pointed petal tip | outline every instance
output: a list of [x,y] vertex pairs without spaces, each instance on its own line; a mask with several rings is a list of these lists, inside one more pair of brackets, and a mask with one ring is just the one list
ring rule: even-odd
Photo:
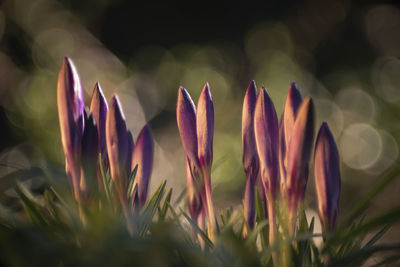
[[96,82],[93,90],[93,94],[92,95],[96,94],[99,95],[103,95],[102,89],[99,82]]
[[302,96],[301,95],[299,86],[296,84],[298,83],[292,82],[290,85],[288,93],[288,95],[292,96],[292,98],[298,98],[302,99]]
[[246,96],[250,94],[254,94],[257,95],[257,90],[256,85],[254,80],[252,80],[249,84],[249,85],[246,91]]
[[76,68],[74,63],[71,58],[65,56],[63,59],[61,67],[61,69],[65,68],[69,69],[67,70],[71,72],[76,72]]
[[326,121],[322,122],[321,126],[320,126],[317,138],[317,140],[321,138],[327,139],[336,144],[334,137],[328,125]]
[[320,128],[324,130],[329,130],[329,127],[326,121],[323,121]]
[[114,109],[119,113],[119,117],[120,115],[125,122],[125,115],[123,111],[121,103],[117,94],[115,93],[114,93],[111,99],[111,105],[110,109]]
[[65,63],[65,65],[69,64],[71,60],[70,59],[69,57],[65,56],[64,55],[62,64],[64,65]]
[[295,82],[291,82],[290,85],[290,89],[295,89],[299,90],[298,84]]
[[205,83],[207,84],[205,84],[201,93],[200,98],[205,94],[205,97],[208,99],[212,102],[212,97],[210,87],[208,82]]

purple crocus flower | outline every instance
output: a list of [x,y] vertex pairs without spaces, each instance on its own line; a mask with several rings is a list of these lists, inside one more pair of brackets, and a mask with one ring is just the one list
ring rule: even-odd
[[108,106],[107,101],[104,95],[99,83],[96,83],[93,91],[90,106],[90,112],[94,117],[97,124],[99,150],[101,153],[104,160],[107,156],[106,135],[105,131],[106,125],[106,119],[108,111]]
[[216,225],[214,207],[212,198],[211,179],[211,169],[213,157],[213,146],[214,124],[214,110],[212,98],[208,82],[206,83],[200,95],[197,106],[198,108],[196,119],[197,136],[198,146],[198,157],[202,171],[204,182],[205,190],[203,194],[201,194],[203,199],[203,205],[206,214],[208,226],[208,231],[211,241],[215,240],[216,230]]
[[[258,95],[254,115],[254,126],[256,145],[260,163],[260,169],[261,177],[265,192],[267,201],[267,206],[269,221],[269,241],[272,246],[275,243],[277,230],[276,226],[275,209],[274,207],[276,198],[277,186],[279,181],[278,148],[278,122],[276,112],[273,104],[264,87],[262,87]],[[275,252],[272,257],[276,265],[277,263],[277,254]]]
[[291,83],[285,102],[284,109],[281,119],[279,127],[279,159],[281,179],[281,192],[283,199],[287,199],[286,192],[286,179],[287,159],[287,155],[289,148],[290,141],[292,134],[298,110],[302,102],[302,97],[296,83]]
[[194,104],[190,96],[184,87],[180,87],[178,91],[178,96],[176,112],[177,114],[177,121],[178,127],[184,150],[190,161],[191,166],[192,164],[194,168],[199,168],[199,164],[197,155],[198,153],[198,146],[196,124],[196,109]]
[[176,110],[178,127],[181,139],[186,156],[186,161],[187,191],[187,195],[190,215],[195,222],[201,210],[201,205],[198,204],[197,200],[200,199],[200,192],[204,187],[204,182],[201,181],[201,174],[199,161],[197,155],[197,144],[196,117],[196,108],[188,92],[181,86],[178,91],[177,109]]
[[262,87],[258,95],[255,109],[254,120],[254,125],[256,145],[260,163],[261,176],[266,192],[268,198],[272,201],[276,201],[277,185],[279,180],[278,149],[278,122],[276,112],[272,101],[268,95],[265,88]]
[[201,167],[209,172],[211,171],[211,167],[213,158],[213,146],[214,124],[214,110],[213,103],[208,83],[206,83],[200,95],[197,106],[198,108],[196,116],[197,139],[198,143],[198,158],[200,162]]
[[257,96],[257,92],[255,82],[251,81],[247,89],[243,103],[242,120],[242,148],[243,154],[242,161],[246,176],[246,183],[244,197],[244,216],[247,223],[251,229],[254,227],[255,219],[255,208],[254,195],[255,185],[259,171],[259,165],[257,152],[254,133],[254,112]]
[[326,232],[335,230],[337,221],[341,186],[341,181],[338,150],[332,134],[326,122],[324,122],[320,127],[316,142],[314,156],[314,170],[315,184],[317,196],[319,214],[322,224],[323,230]]
[[[200,95],[198,103],[198,111],[196,115],[196,109],[190,96],[184,88],[180,87],[178,91],[177,111],[177,119],[178,127],[186,157],[187,175],[190,171],[191,180],[187,181],[188,189],[190,192],[194,192],[194,195],[188,194],[189,205],[194,205],[188,208],[191,210],[191,215],[194,220],[203,212],[205,211],[208,223],[208,230],[211,241],[215,239],[216,225],[211,193],[211,169],[213,153],[214,112],[212,99],[208,83],[204,87]],[[191,200],[197,199],[197,195],[201,197],[202,205],[203,209],[197,208],[197,203]]]
[[79,77],[73,62],[69,58],[65,57],[62,63],[58,78],[57,91],[57,99],[59,119],[61,134],[61,139],[66,161],[66,172],[72,186],[75,197],[79,200],[80,188],[80,164],[81,142],[84,126],[84,110],[83,93]]
[[[105,129],[106,123],[106,119],[108,111],[108,105],[105,97],[99,83],[96,83],[93,91],[90,106],[90,111],[96,121],[98,137],[98,152],[101,153],[102,158],[105,168],[108,168],[108,161],[106,139],[106,133]],[[99,162],[97,162],[97,173],[98,187],[101,191],[103,187],[103,181]]]
[[138,166],[133,188],[135,188],[136,183],[138,186],[138,198],[140,206],[142,206],[146,203],[148,187],[152,170],[154,150],[154,145],[150,127],[147,123],[140,132],[137,138],[132,157],[132,165],[131,163],[132,171],[137,164]]
[[313,146],[314,128],[314,109],[312,99],[307,96],[302,103],[297,113],[296,119],[293,127],[287,152],[286,181],[286,190],[289,212],[289,216],[295,217],[295,211],[299,205],[303,202],[308,176],[308,166],[311,154],[312,144]]
[[126,194],[128,183],[128,170],[127,166],[130,165],[131,154],[129,154],[129,139],[125,121],[125,117],[117,95],[115,93],[111,100],[110,108],[106,120],[106,140],[111,176],[113,180],[116,190],[120,197],[121,203],[126,211],[127,209],[127,201]]

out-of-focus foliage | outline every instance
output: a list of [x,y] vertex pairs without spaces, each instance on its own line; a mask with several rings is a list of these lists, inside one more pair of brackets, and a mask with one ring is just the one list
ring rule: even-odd
[[[398,6],[373,2],[362,4],[356,1],[308,1],[299,4],[289,5],[277,16],[259,18],[232,41],[217,37],[200,36],[199,39],[149,44],[133,48],[131,54],[116,55],[103,40],[95,20],[101,20],[101,13],[117,7],[110,1],[98,1],[97,8],[82,9],[76,13],[70,1],[44,0],[37,1],[21,0],[6,0],[0,6],[0,106],[7,139],[3,140],[0,155],[0,189],[7,199],[14,194],[9,188],[15,171],[46,169],[59,170],[54,180],[62,184],[63,155],[59,135],[56,102],[57,72],[64,56],[71,56],[79,69],[87,100],[97,80],[101,83],[107,98],[115,91],[119,94],[127,116],[127,125],[136,137],[145,120],[151,122],[155,138],[155,160],[151,191],[164,179],[177,191],[185,185],[184,154],[181,148],[174,113],[178,86],[182,85],[189,89],[193,96],[199,95],[202,86],[208,81],[212,89],[215,106],[215,124],[213,176],[214,200],[219,209],[240,205],[245,178],[241,165],[240,118],[242,99],[248,82],[253,79],[258,83],[266,86],[280,117],[288,85],[295,80],[305,95],[313,95],[317,117],[316,126],[323,120],[328,122],[337,141],[341,160],[343,186],[340,214],[350,214],[349,206],[377,181],[382,181],[383,173],[397,163],[400,134],[400,79],[400,38],[397,32],[400,25],[400,10]],[[394,179],[392,186],[386,188],[385,193],[376,198],[368,212],[374,213],[400,202],[398,179]],[[19,175],[31,189],[41,191],[45,180],[37,171]],[[311,215],[316,207],[311,184],[307,188],[306,202],[311,203]],[[385,238],[398,239],[400,228],[395,226]],[[130,25],[111,25],[116,32],[129,31]],[[121,36],[113,44],[125,41]],[[240,12],[235,20],[241,21]],[[235,28],[234,24],[225,28]]]
[[[114,197],[107,194],[109,175],[104,176],[104,186],[106,190],[78,202],[74,200],[70,190],[65,190],[65,186],[52,182],[39,194],[33,194],[21,183],[16,184],[14,190],[18,204],[13,208],[0,205],[0,264],[7,266],[146,266],[154,265],[161,266],[272,266],[272,256],[275,252],[280,256],[279,266],[323,266],[324,262],[328,266],[360,266],[377,253],[382,253],[384,262],[389,264],[400,259],[395,253],[400,250],[400,243],[375,244],[390,227],[393,223],[400,220],[400,212],[399,207],[385,211],[377,216],[365,216],[364,210],[370,205],[371,201],[399,173],[397,167],[385,178],[383,183],[378,184],[352,211],[351,216],[340,226],[335,234],[315,234],[315,228],[318,223],[316,217],[308,218],[307,212],[301,212],[298,233],[292,238],[288,238],[284,232],[279,232],[277,242],[271,248],[265,240],[265,231],[268,221],[260,217],[254,230],[249,230],[246,238],[242,238],[242,229],[244,222],[242,211],[229,209],[220,214],[216,241],[212,243],[205,232],[200,229],[181,208],[175,209],[180,204],[172,200],[172,188],[167,192],[166,182],[161,183],[142,209],[136,209],[128,219],[119,205],[115,205]],[[280,223],[288,218],[281,211],[278,215]],[[317,244],[313,238],[326,238],[326,242]],[[47,179],[56,174],[47,169]],[[263,205],[257,197],[257,207]],[[15,175],[27,176],[28,172]],[[285,227],[281,223],[278,228]],[[366,236],[376,232],[370,237]]]

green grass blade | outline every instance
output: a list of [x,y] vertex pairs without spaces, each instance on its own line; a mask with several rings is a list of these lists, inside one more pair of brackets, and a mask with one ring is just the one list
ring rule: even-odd
[[46,225],[47,223],[44,216],[43,212],[41,210],[41,206],[25,187],[21,184],[17,182],[15,188],[15,190],[19,197],[23,205],[24,209],[26,213],[33,223],[40,225]]
[[197,223],[192,220],[186,213],[181,210],[181,211],[183,215],[194,229],[195,229],[196,232],[199,233],[202,238],[207,245],[208,247],[212,249],[214,246],[211,240],[209,239],[207,234],[198,227]]
[[168,193],[164,201],[164,203],[162,207],[159,211],[159,216],[160,220],[165,220],[166,215],[170,204],[170,202],[172,195],[173,189],[171,188]]

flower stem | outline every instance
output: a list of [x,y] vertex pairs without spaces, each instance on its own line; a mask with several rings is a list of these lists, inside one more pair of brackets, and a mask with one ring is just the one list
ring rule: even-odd
[[205,194],[203,194],[203,205],[205,208],[207,218],[207,222],[208,234],[211,241],[214,242],[216,238],[216,224],[215,215],[212,197],[211,181],[209,173],[207,170],[203,170],[205,187]]

